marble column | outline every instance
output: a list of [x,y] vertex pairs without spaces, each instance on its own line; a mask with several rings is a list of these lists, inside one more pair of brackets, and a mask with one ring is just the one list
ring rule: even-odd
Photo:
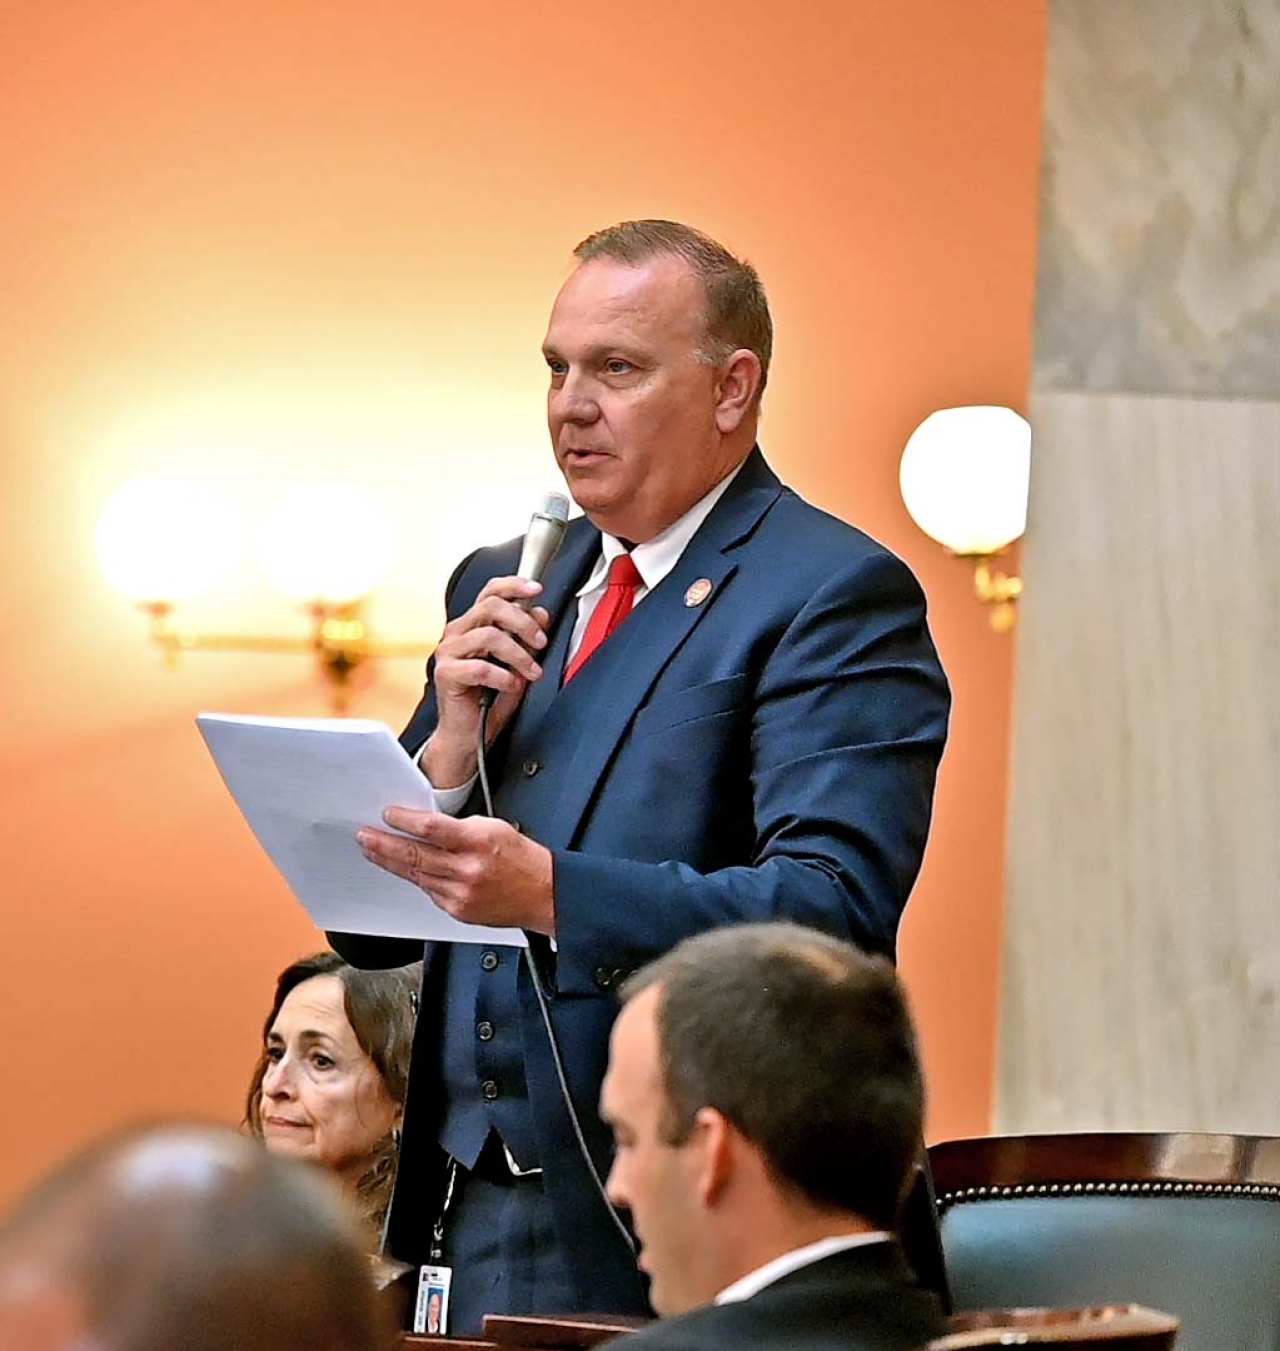
[[1051,0],[1033,390],[1033,494],[1022,564],[1028,588],[1020,621],[996,1125],[1000,1131],[1179,1128],[1280,1134],[1275,1084],[1280,1081],[1280,4],[1272,0],[1219,4],[1141,0]]

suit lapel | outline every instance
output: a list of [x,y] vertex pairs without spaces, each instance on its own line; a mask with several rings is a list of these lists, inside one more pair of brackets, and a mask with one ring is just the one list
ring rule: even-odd
[[[670,574],[648,595],[560,694],[560,699],[586,702],[583,732],[565,769],[549,829],[542,835],[542,843],[553,849],[570,847],[601,778],[634,717],[668,662],[698,624],[714,612],[719,590],[738,568],[729,551],[753,530],[782,490],[757,448],[691,541]],[[685,603],[692,585],[702,582],[711,584],[704,601]]]

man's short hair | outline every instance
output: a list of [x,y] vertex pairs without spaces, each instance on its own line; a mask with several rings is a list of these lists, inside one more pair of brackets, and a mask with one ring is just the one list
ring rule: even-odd
[[603,258],[636,267],[662,255],[683,259],[703,284],[706,299],[704,360],[717,364],[739,349],[754,351],[761,363],[761,381],[756,403],[765,389],[772,354],[773,331],[767,298],[756,270],[709,236],[685,224],[651,219],[623,222],[595,232],[577,245],[573,254],[581,264]]
[[0,1312],[7,1292],[40,1286],[72,1302],[89,1343],[103,1351],[358,1351],[381,1351],[393,1333],[355,1225],[333,1184],[311,1166],[268,1154],[257,1141],[220,1127],[169,1126],[132,1130],[91,1147],[41,1183],[0,1228]]
[[688,1138],[700,1108],[713,1107],[760,1150],[775,1179],[820,1207],[850,1212],[886,1229],[895,1226],[908,1179],[920,1153],[923,1121],[923,1087],[915,1036],[904,994],[891,965],[832,937],[785,922],[720,928],[687,940],[634,975],[621,989],[625,1001],[647,988],[658,987],[656,1016],[665,1105],[662,1127],[668,1144],[679,1145]]

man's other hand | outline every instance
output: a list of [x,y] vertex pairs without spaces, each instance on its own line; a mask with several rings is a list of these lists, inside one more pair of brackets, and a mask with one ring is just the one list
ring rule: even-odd
[[447,913],[464,922],[500,927],[517,927],[554,937],[553,865],[550,850],[524,836],[506,821],[484,817],[454,818],[438,813],[390,807],[383,812],[384,822],[404,835],[397,835],[370,828],[360,829],[356,837],[366,859],[421,888]]

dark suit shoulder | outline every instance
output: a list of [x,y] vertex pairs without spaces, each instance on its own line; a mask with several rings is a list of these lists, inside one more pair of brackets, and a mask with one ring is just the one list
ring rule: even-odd
[[751,586],[763,580],[772,595],[785,594],[797,600],[800,613],[876,616],[898,620],[908,616],[912,625],[921,625],[928,607],[922,587],[907,563],[867,533],[804,501],[789,489],[784,489],[751,537],[729,553]]
[[906,569],[906,564],[884,544],[860,528],[809,502],[785,484],[769,516],[769,524],[786,538],[793,539],[796,550],[810,552],[823,557],[835,554],[853,561],[876,558],[892,559]]
[[740,1346],[807,1351],[916,1351],[944,1330],[941,1309],[935,1297],[918,1286],[902,1264],[896,1249],[884,1244],[884,1251],[854,1249],[814,1263],[777,1281],[749,1299],[722,1305],[709,1305],[680,1316],[656,1322],[628,1339],[626,1351],[701,1351]]

